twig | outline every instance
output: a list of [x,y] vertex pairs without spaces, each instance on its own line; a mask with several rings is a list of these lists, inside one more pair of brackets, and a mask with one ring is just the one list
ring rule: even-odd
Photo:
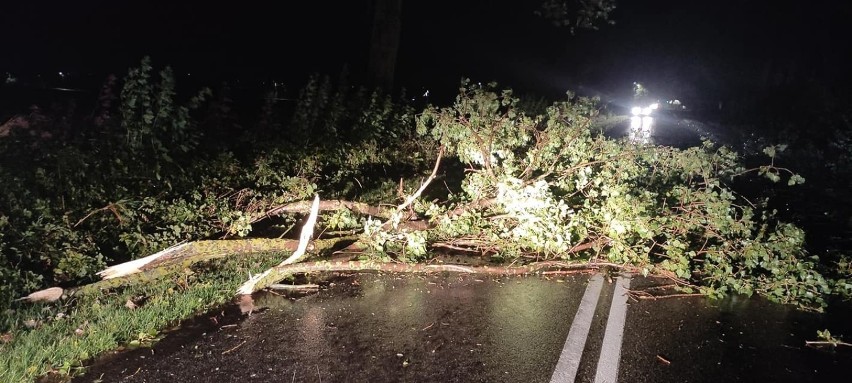
[[247,341],[248,340],[244,340],[243,342],[232,348],[222,352],[221,354],[224,355],[229,353],[235,350],[246,343]]
[[674,294],[662,295],[657,296],[646,293],[643,293],[646,295],[641,295],[642,292],[633,291],[632,294],[638,299],[651,299],[653,300],[670,298],[689,297],[705,297],[705,294],[695,293]]
[[649,287],[643,289],[643,291],[657,290],[662,290],[675,288],[679,285],[672,283],[674,284],[666,284],[657,286],[653,286]]
[[115,207],[117,203],[112,203],[103,207],[92,211],[88,214],[82,218],[76,223],[71,227],[76,228],[96,213],[108,210],[112,212],[120,224],[123,222]]
[[596,269],[596,267],[589,267],[589,269],[577,270],[561,270],[545,271],[540,274],[545,275],[566,275],[579,274],[583,273],[590,272],[590,270]]
[[665,365],[670,365],[671,363],[672,362],[668,360],[660,355],[656,355],[657,360],[658,360]]
[[319,285],[313,284],[295,285],[279,284],[273,284],[267,287],[272,290],[287,291],[315,290],[319,289]]
[[138,374],[141,370],[141,367],[139,367],[134,373],[128,376],[127,377],[127,378],[131,378]]
[[807,341],[804,343],[808,346],[823,346],[828,345],[835,346],[841,346],[852,347],[852,344],[846,342],[838,341]]

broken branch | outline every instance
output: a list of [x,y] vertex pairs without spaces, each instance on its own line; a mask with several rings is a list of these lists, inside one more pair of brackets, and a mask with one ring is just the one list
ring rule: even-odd
[[435,164],[431,173],[427,180],[421,184],[421,186],[415,193],[408,197],[406,201],[402,205],[398,206],[396,212],[398,213],[405,209],[409,205],[420,196],[425,189],[435,178],[441,162],[444,150],[443,145],[439,150]]
[[[314,232],[314,227],[316,223],[319,210],[319,196],[316,195],[312,205],[310,215],[302,229],[297,249],[291,256],[277,266],[280,267],[295,263],[301,259],[304,255],[311,238]],[[254,287],[258,282],[265,279],[275,268],[271,268],[258,275],[251,276],[238,290],[238,294],[243,295],[247,295],[258,290]]]

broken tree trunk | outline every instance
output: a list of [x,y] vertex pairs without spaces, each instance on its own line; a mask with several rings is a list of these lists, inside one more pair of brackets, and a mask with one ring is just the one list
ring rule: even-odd
[[[75,295],[88,294],[111,288],[158,280],[166,276],[178,273],[198,262],[227,257],[272,252],[294,252],[298,246],[298,242],[294,240],[272,239],[244,239],[242,240],[217,240],[190,242],[179,248],[164,254],[156,260],[136,268],[135,272],[107,279],[91,284],[69,289],[65,295]],[[356,236],[315,240],[309,248],[313,252],[322,253],[330,250],[342,243],[356,241]]]
[[292,252],[297,249],[298,240],[254,238],[253,239],[231,240],[205,240],[186,243],[172,247],[146,257],[112,266],[97,273],[105,280],[122,277],[132,274],[174,264],[180,264],[184,267],[199,261],[224,257],[233,254],[241,254],[265,252]]

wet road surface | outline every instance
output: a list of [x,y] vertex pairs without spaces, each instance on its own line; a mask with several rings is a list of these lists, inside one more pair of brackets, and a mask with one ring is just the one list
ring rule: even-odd
[[852,313],[846,308],[837,307],[822,315],[804,312],[756,298],[733,297],[723,300],[695,299],[641,300],[630,305],[620,366],[620,381],[633,382],[830,382],[849,381],[849,368],[852,364],[852,350],[820,350],[804,346],[806,340],[816,340],[816,331],[828,328],[835,332],[852,335]]
[[606,130],[605,135],[610,138],[621,139],[648,144],[686,148],[700,145],[703,137],[716,143],[728,145],[732,144],[730,134],[720,126],[712,124],[706,124],[679,114],[663,111],[653,115],[650,126],[643,128],[631,126],[631,116],[622,116],[614,117],[612,121],[619,121]]
[[454,274],[427,277],[362,275],[339,281],[326,290],[295,300],[267,294],[255,297],[255,307],[269,307],[264,311],[256,312],[235,326],[214,328],[194,339],[183,339],[172,345],[167,340],[154,346],[153,351],[135,350],[132,355],[121,356],[92,369],[80,382],[101,378],[104,382],[231,381],[238,378],[254,382],[367,382],[426,381],[443,382],[482,381],[493,382],[548,381],[585,287],[586,276],[571,277],[564,283],[537,278],[483,278]]
[[[550,382],[567,344],[572,323],[580,316],[580,304],[596,277],[581,275],[554,278],[532,277],[484,277],[449,273],[429,276],[363,274],[340,277],[317,293],[293,299],[266,293],[255,295],[253,314],[244,316],[235,305],[198,318],[151,347],[121,352],[101,360],[74,382],[426,382]],[[816,338],[816,329],[831,328],[834,333],[851,334],[848,312],[823,315],[801,312],[753,298],[735,298],[712,301],[701,297],[657,300],[626,300],[622,339],[617,339],[615,378],[621,382],[677,382],[762,381],[795,382],[838,381],[852,364],[852,352],[807,349],[803,341]],[[602,286],[594,308],[590,308],[588,337],[582,340],[582,355],[568,355],[577,359],[577,382],[611,381],[600,378],[602,368],[613,367],[601,354],[612,342],[614,302],[625,294],[616,294],[616,278],[598,276]],[[650,281],[633,277],[629,288],[640,289]]]

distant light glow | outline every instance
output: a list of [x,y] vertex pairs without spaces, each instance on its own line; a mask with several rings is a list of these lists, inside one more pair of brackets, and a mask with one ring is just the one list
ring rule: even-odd
[[639,116],[632,116],[631,119],[630,127],[631,131],[635,131],[641,129],[642,125],[642,118]]
[[642,129],[644,133],[646,131],[650,133],[651,128],[653,123],[653,117],[647,116],[646,116],[642,118]]
[[658,103],[654,103],[646,107],[642,107],[636,106],[632,108],[631,109],[631,114],[634,116],[650,116],[653,112],[655,110],[659,108],[659,104]]

